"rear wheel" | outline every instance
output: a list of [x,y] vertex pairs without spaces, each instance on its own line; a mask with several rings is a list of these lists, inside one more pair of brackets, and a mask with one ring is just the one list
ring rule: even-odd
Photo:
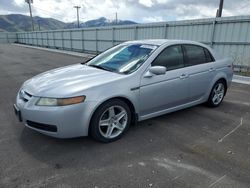
[[91,136],[95,139],[102,142],[110,142],[114,141],[118,139],[125,133],[129,126],[131,122],[131,112],[128,105],[124,102],[122,100],[114,99],[103,104],[97,109],[92,118],[90,130]]
[[216,82],[213,87],[208,100],[207,103],[210,107],[216,107],[220,105],[223,100],[224,97],[226,93],[226,85],[224,81],[222,80],[220,80]]

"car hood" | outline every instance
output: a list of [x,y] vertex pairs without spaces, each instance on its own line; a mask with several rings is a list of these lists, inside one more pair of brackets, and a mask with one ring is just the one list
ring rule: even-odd
[[119,74],[99,69],[91,67],[85,65],[77,64],[78,65],[73,65],[52,70],[42,73],[26,81],[23,86],[24,90],[32,95],[36,96],[49,97],[70,97],[75,95],[82,91],[92,87],[111,82],[120,78],[125,75]]

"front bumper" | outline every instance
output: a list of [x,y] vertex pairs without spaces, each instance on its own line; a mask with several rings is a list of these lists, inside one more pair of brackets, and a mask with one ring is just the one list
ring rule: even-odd
[[21,97],[19,92],[16,99],[16,104],[14,104],[14,111],[20,121],[24,123],[26,127],[30,128],[44,134],[55,137],[60,138],[69,138],[83,136],[88,136],[88,130],[91,114],[92,116],[92,111],[94,104],[91,102],[85,101],[82,103],[72,105],[64,106],[49,107],[43,106],[36,106],[35,104],[38,98],[34,96],[30,96],[30,98],[25,100]]

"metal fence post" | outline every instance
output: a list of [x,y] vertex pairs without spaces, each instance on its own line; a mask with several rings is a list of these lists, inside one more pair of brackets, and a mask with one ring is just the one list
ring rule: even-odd
[[13,41],[18,43],[18,33],[15,33],[15,41]]
[[115,42],[115,34],[114,31],[115,33],[115,28],[113,26],[112,29],[112,46],[114,46]]
[[43,48],[44,44],[43,37],[43,32],[40,32],[41,38],[41,42],[43,44],[41,44]]
[[6,33],[7,37],[7,43],[9,43],[9,38],[8,33]]
[[56,48],[56,44],[55,39],[56,41],[55,37],[55,33],[56,32],[52,31],[53,41],[54,48]]
[[62,29],[61,34],[62,46],[63,51],[65,47],[64,46],[64,40],[63,35],[64,31]]
[[138,38],[138,33],[137,28],[139,27],[135,26],[134,29],[134,40],[137,40]]
[[82,52],[84,52],[85,51],[84,46],[84,29],[82,29]]
[[212,23],[211,37],[210,42],[210,46],[212,49],[214,41],[214,37],[216,25],[216,17]]
[[37,41],[36,32],[33,32],[32,37],[32,43],[35,47],[37,45]]
[[96,54],[98,54],[98,31],[96,27],[95,31],[96,45]]
[[71,51],[73,51],[73,47],[72,34],[72,30],[70,30],[70,45]]
[[49,47],[49,42],[48,31],[47,31],[46,35],[47,33],[47,47]]
[[168,24],[165,24],[164,27],[165,28],[164,39],[167,39],[168,35],[168,30],[167,32],[168,28]]
[[38,43],[38,33],[36,31],[36,38],[37,46],[39,46]]
[[30,45],[33,45],[33,39],[34,41],[33,37],[33,33],[32,30],[30,34],[29,32],[29,41]]
[[27,43],[30,44],[31,44],[31,42],[30,33],[27,33]]
[[32,43],[29,41],[31,41],[30,37],[30,33],[27,33],[27,43],[30,44]]

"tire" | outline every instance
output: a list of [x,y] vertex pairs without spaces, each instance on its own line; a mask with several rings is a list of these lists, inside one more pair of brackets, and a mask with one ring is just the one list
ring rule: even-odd
[[206,104],[210,107],[218,107],[222,102],[226,93],[227,89],[226,84],[224,80],[218,80],[214,85],[210,93],[208,100]]
[[106,143],[115,141],[121,138],[123,134],[127,131],[131,123],[131,111],[128,105],[123,101],[118,99],[113,99],[115,100],[111,100],[104,103],[100,106],[98,108],[95,112],[91,120],[90,127],[90,133],[93,138],[98,141]]

